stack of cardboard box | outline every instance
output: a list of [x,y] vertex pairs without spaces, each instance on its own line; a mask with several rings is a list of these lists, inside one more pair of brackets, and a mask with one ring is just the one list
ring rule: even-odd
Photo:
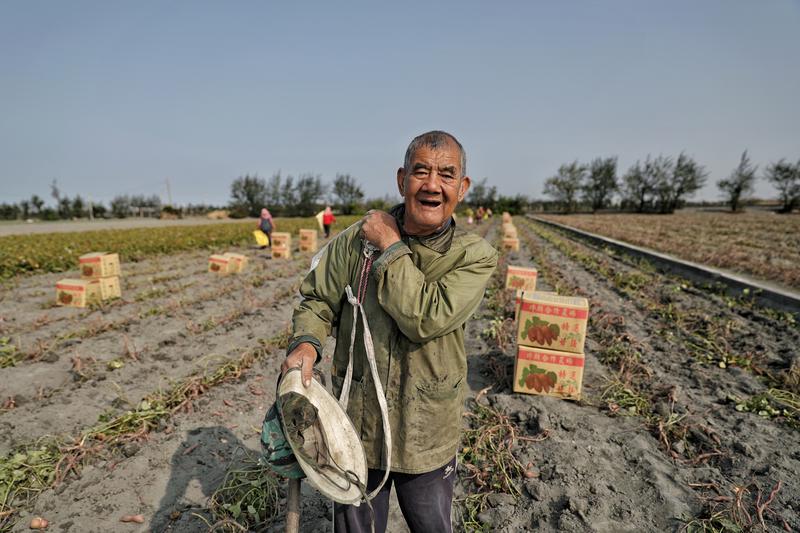
[[299,247],[300,251],[307,252],[316,252],[318,245],[317,241],[318,237],[318,233],[317,230],[309,229],[299,229]]
[[510,214],[505,211],[502,216],[502,226],[503,236],[502,247],[503,251],[519,251],[519,241],[516,228],[513,223]]
[[580,399],[584,364],[584,347],[588,315],[588,302],[585,298],[564,296],[540,291],[536,292],[524,292],[518,297],[517,338],[518,351],[515,366],[513,386],[515,392],[550,395],[565,398]]
[[555,396],[563,398],[580,399],[584,364],[584,347],[588,315],[588,302],[585,298],[560,296],[553,292],[536,291],[537,270],[533,268],[509,265],[506,276],[506,289],[515,290],[515,320],[517,324],[517,351],[513,382],[514,392]]
[[95,252],[79,256],[80,279],[63,279],[58,281],[56,285],[56,298],[57,304],[78,307],[85,307],[90,304],[121,297],[121,289],[119,280],[120,270],[119,256],[115,253]]
[[291,234],[287,232],[272,232],[272,259],[280,258],[291,259]]

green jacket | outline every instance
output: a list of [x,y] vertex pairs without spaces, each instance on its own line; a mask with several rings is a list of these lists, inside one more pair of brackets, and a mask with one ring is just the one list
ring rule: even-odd
[[[404,473],[424,473],[440,467],[454,457],[459,443],[467,367],[464,339],[465,322],[474,312],[483,297],[485,287],[496,266],[498,253],[490,244],[477,235],[459,230],[452,221],[448,228],[434,236],[418,238],[402,234],[402,240],[386,249],[374,262],[363,304],[372,334],[378,370],[386,394],[393,445],[391,470]],[[337,326],[335,354],[331,373],[334,395],[339,396],[347,366],[352,322],[352,309],[344,292],[347,285],[357,294],[362,254],[362,241],[359,237],[360,223],[341,233],[320,252],[318,264],[306,275],[300,290],[303,299],[294,313],[289,352],[300,342],[309,341],[321,352],[321,343]],[[383,468],[383,435],[380,411],[363,345],[363,326],[359,325],[356,339],[351,390],[347,411],[361,437],[369,468]],[[392,211],[402,229],[403,207],[399,206]]]

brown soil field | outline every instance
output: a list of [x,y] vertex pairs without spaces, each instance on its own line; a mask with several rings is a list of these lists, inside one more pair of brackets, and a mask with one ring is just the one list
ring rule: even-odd
[[545,215],[543,218],[601,235],[673,255],[683,259],[730,270],[800,290],[800,215],[783,215],[762,211],[749,211],[737,214],[716,212],[686,211],[668,215],[609,214],[589,215]]
[[[518,220],[521,249],[504,255],[483,302],[466,326],[469,395],[463,421],[471,449],[460,454],[454,522],[458,531],[691,531],[800,529],[800,356],[800,330],[790,317],[727,298],[661,274],[645,264],[578,243],[539,224]],[[219,277],[206,273],[206,252],[180,253],[123,265],[123,299],[89,310],[55,307],[53,285],[64,273],[17,277],[0,292],[0,336],[16,364],[0,369],[0,458],[35,449],[56,435],[64,458],[47,487],[20,496],[0,511],[0,531],[27,531],[32,516],[49,519],[51,530],[66,532],[136,531],[244,531],[212,515],[210,499],[233,468],[259,453],[258,435],[266,408],[274,401],[275,383],[284,354],[281,342],[298,298],[296,290],[312,254],[297,254],[293,260],[267,260],[263,251],[246,249],[251,265],[242,275]],[[511,393],[510,377],[513,367],[513,309],[509,293],[502,288],[505,264],[537,266],[541,289],[588,297],[590,306],[583,399],[579,402]],[[176,382],[182,395],[151,426],[143,422],[118,439],[104,422],[155,408],[142,402],[156,393],[175,390]],[[301,531],[331,531],[330,504],[304,483]],[[280,487],[278,516],[257,530],[283,531],[285,492]],[[475,229],[492,243],[499,244],[499,220]],[[389,531],[406,531],[396,505],[391,512]],[[223,366],[229,371],[223,379],[198,379]],[[122,515],[143,515],[144,523],[120,523]],[[324,367],[333,350],[328,342]]]

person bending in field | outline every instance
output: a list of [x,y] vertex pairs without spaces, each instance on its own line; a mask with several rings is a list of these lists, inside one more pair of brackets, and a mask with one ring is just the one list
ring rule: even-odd
[[[300,291],[303,298],[294,312],[292,333],[282,371],[300,366],[304,383],[310,383],[313,365],[321,359],[322,345],[336,323],[338,327],[331,377],[334,394],[339,397],[348,363],[353,313],[345,294],[345,286],[358,287],[364,239],[380,250],[369,272],[363,303],[373,337],[376,363],[386,395],[392,439],[390,478],[372,501],[376,532],[386,531],[390,490],[394,484],[403,515],[412,532],[452,532],[451,511],[467,371],[464,337],[465,324],[482,299],[486,285],[497,264],[498,253],[485,239],[456,227],[452,213],[469,188],[464,148],[451,134],[435,130],[412,139],[395,179],[404,201],[387,212],[373,211],[332,240],[319,254],[319,260],[302,282]],[[364,446],[369,470],[367,492],[377,488],[386,468],[383,450],[384,440],[380,410],[363,343],[356,342],[353,363],[353,376],[347,411]],[[371,518],[368,506],[334,505],[334,527],[337,532],[370,532]]]
[[[272,242],[272,233],[275,228],[275,224],[273,218],[271,214],[267,208],[262,208],[258,224],[258,228],[267,235],[268,241],[267,246],[271,246]],[[263,246],[262,249],[267,247]]]

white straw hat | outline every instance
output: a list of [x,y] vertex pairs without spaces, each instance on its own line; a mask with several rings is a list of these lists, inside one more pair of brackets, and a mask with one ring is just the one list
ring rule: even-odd
[[316,379],[311,379],[309,387],[303,386],[300,368],[293,368],[286,372],[278,386],[277,403],[284,426],[284,434],[291,447],[298,462],[312,486],[324,495],[339,503],[358,506],[366,494],[367,466],[363,445],[350,419],[334,397]]

